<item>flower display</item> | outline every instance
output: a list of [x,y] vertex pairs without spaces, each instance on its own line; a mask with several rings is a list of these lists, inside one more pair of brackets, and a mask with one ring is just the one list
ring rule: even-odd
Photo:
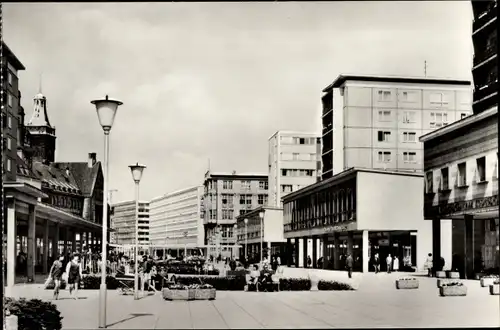
[[461,282],[450,282],[446,283],[444,283],[440,286],[461,286],[465,285]]
[[481,277],[481,279],[492,278],[496,279],[500,278],[500,276],[499,275],[491,274],[490,275],[486,275]]
[[416,280],[416,278],[408,277],[402,277],[404,278],[400,278],[399,281],[409,281]]

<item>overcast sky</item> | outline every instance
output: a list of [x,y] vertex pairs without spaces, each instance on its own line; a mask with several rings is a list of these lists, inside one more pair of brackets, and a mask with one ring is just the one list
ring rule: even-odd
[[147,165],[141,184],[141,199],[148,199],[173,191],[202,183],[210,158],[212,171],[267,172],[267,139],[277,130],[320,131],[320,91],[342,73],[424,76],[424,59],[428,62],[428,76],[471,80],[472,55],[471,32],[472,15],[469,1],[409,2],[385,2],[195,3],[39,3],[4,3],[4,40],[27,68],[20,75],[20,88],[28,121],[32,113],[32,98],[38,92],[39,76],[43,73],[43,93],[47,98],[49,117],[57,132],[56,161],[86,161],[88,152],[96,152],[101,160],[103,155],[103,135],[91,100],[107,94],[124,102],[119,109],[111,135],[110,168],[110,188],[119,190],[113,196],[113,202],[134,198],[134,185],[127,165],[137,162]]

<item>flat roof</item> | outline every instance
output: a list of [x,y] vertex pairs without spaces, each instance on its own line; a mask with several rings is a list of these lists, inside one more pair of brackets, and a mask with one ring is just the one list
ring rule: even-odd
[[366,75],[359,75],[341,74],[329,85],[323,89],[323,92],[327,92],[334,88],[338,88],[342,86],[346,81],[361,81],[378,82],[401,83],[431,84],[451,85],[455,85],[470,86],[471,82],[467,80],[459,80],[443,78],[418,77],[402,76],[388,76]]
[[5,42],[2,42],[4,50],[4,53],[6,57],[8,62],[12,65],[18,70],[24,70],[26,69],[24,65],[22,63],[7,45]]
[[180,189],[175,191],[166,193],[160,196],[155,197],[149,202],[151,203],[158,200],[168,197],[174,196],[188,191],[195,190],[202,188],[203,188],[203,185],[195,185],[197,186],[193,186],[186,188]]
[[283,201],[295,198],[297,196],[318,188],[346,177],[353,176],[359,172],[371,173],[380,174],[386,174],[391,175],[404,176],[423,177],[423,173],[411,172],[396,171],[386,170],[381,170],[366,168],[353,167],[336,174],[332,177],[315,183],[288,194],[282,198]]
[[256,173],[246,173],[220,172],[208,172],[206,176],[206,178],[211,177],[252,177],[261,178],[265,177],[266,179],[268,178],[268,174]]
[[452,123],[441,128],[421,136],[419,139],[420,142],[426,142],[439,137],[443,136],[459,129],[462,129],[468,126],[495,115],[498,113],[498,106],[494,106],[494,107],[476,114],[466,117],[458,121]]
[[279,134],[282,135],[295,135],[299,136],[304,135],[302,136],[317,137],[321,137],[321,135],[320,133],[312,132],[296,131],[278,130],[269,137],[268,140],[272,139],[275,136]]
[[263,210],[275,210],[282,211],[283,209],[283,208],[272,206],[260,206],[256,208],[255,208],[244,214],[240,215],[236,217],[236,220],[241,219],[239,220],[246,218],[250,215],[256,214],[257,213]]

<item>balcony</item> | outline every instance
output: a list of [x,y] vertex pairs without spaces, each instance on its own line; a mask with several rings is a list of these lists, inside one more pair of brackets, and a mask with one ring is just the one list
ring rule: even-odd
[[310,229],[319,228],[336,224],[347,222],[356,221],[356,211],[343,211],[335,214],[316,217],[311,219],[301,220],[286,224],[284,224],[284,232],[291,232],[301,230],[306,230]]
[[492,94],[497,93],[498,89],[498,83],[497,79],[492,80],[494,81],[490,81],[485,84],[487,85],[481,86],[481,88],[475,90],[473,96],[474,102],[477,102]]
[[487,46],[484,50],[480,52],[476,52],[473,57],[473,70],[475,70],[477,66],[489,59],[490,59],[491,62],[494,58],[492,58],[493,56],[497,54],[497,43],[495,40],[491,45]]
[[487,5],[485,9],[481,12],[473,22],[473,35],[480,28],[485,24],[494,18],[496,18],[497,12],[497,5],[496,1],[493,1]]

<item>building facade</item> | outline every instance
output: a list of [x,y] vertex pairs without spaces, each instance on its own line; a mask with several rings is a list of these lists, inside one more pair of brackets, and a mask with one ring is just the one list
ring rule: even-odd
[[[373,271],[371,260],[375,253],[379,254],[381,260],[385,260],[387,255],[397,256],[400,260],[401,269],[412,266],[422,269],[426,254],[431,250],[431,225],[422,221],[423,189],[423,181],[421,173],[397,172],[352,168],[320,182],[292,193],[283,198],[284,236],[287,240],[286,250],[287,254],[286,260],[288,265],[293,264],[297,267],[306,265],[307,256],[311,257],[313,267],[317,267],[319,258],[323,258],[322,265],[324,269],[345,270],[343,263],[347,254],[352,254],[354,261],[354,271]],[[312,252],[309,248],[308,240],[312,240]],[[385,267],[385,262],[381,262],[382,271]]]
[[170,254],[174,255],[178,251],[186,249],[188,253],[193,249],[199,249],[204,247],[203,206],[204,186],[196,186],[165,194],[166,195],[152,199],[150,203],[150,242],[157,255],[163,257],[165,250],[173,250]]
[[136,237],[137,237],[139,245],[143,247],[150,245],[149,240],[149,202],[145,201],[139,201],[138,212],[138,235],[136,235],[136,206],[135,199],[131,201],[125,201],[117,203],[113,205],[113,213],[111,221],[113,231],[114,231],[115,244],[125,246],[136,245]]
[[421,78],[340,75],[334,82],[323,90],[325,94],[322,98],[323,107],[322,124],[322,149],[323,179],[326,179],[351,167],[423,172],[422,156],[423,148],[419,140],[420,136],[472,114],[472,91],[469,81]]
[[321,140],[318,134],[297,132],[279,131],[269,138],[269,154],[268,158],[269,170],[269,201],[267,205],[280,208],[282,205],[281,198],[289,193],[300,189],[316,182],[321,178]]
[[205,211],[204,218],[205,244],[210,246],[207,253],[215,256],[230,257],[238,254],[237,252],[236,237],[234,230],[237,216],[242,215],[260,206],[266,205],[268,194],[268,175],[260,174],[215,173],[209,171],[205,174],[204,189],[204,195]]
[[471,1],[474,17],[472,39],[474,47],[474,52],[473,67],[472,71],[474,83],[474,96],[473,107],[474,113],[478,113],[487,110],[493,106],[497,105],[498,91],[497,27],[497,1]]

